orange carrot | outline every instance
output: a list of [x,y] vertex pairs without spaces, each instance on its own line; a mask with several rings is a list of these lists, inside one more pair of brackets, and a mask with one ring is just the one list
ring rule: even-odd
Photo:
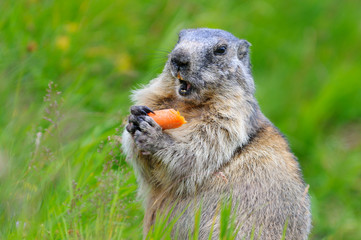
[[163,130],[166,129],[178,128],[178,127],[182,126],[186,122],[183,116],[180,115],[179,111],[177,111],[173,109],[165,109],[163,110],[158,110],[153,112],[156,114],[150,113],[148,113],[149,116],[153,118],[153,120],[161,126]]

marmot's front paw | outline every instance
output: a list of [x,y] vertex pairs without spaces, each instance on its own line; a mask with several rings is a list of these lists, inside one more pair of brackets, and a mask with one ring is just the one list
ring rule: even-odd
[[146,114],[154,111],[145,106],[132,106],[131,109],[131,114],[128,119],[128,124],[126,127],[127,131],[132,135],[137,146],[143,153],[153,153],[158,150],[158,145],[162,138],[163,133],[161,127],[151,118]]
[[128,119],[128,125],[126,126],[126,130],[133,135],[135,135],[134,134],[136,130],[140,130],[139,125],[139,123],[143,120],[139,119],[138,118],[138,117],[143,116],[147,116],[147,114],[151,112],[154,113],[151,109],[146,106],[132,106],[130,110],[131,114]]

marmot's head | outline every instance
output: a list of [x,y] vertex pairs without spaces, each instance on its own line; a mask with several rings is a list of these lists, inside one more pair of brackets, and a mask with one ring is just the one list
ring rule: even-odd
[[254,85],[251,73],[249,55],[249,50],[250,44],[245,40],[238,39],[230,33],[222,30],[201,28],[199,29],[192,29],[182,30],[179,34],[179,39],[175,47],[169,55],[169,58],[164,71],[170,73],[174,79],[176,88],[178,95],[186,100],[203,100],[217,94],[224,94],[223,88],[229,90],[239,85],[245,92],[253,95],[254,91]]

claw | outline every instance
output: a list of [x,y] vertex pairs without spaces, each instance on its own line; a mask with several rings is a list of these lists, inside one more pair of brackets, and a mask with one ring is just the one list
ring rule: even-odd
[[130,133],[133,134],[135,131],[134,125],[131,123],[130,123],[126,126],[126,130]]
[[137,119],[138,123],[143,122],[141,121],[145,121],[145,116],[141,115],[136,117],[138,118]]
[[130,115],[128,118],[128,122],[131,123],[133,123],[135,125],[139,125],[139,123],[137,117],[133,115]]
[[134,134],[136,130],[140,130],[139,125],[135,124],[131,122],[130,121],[126,127],[126,129],[129,133]]
[[135,115],[130,115],[128,118],[128,126],[127,124],[126,129],[129,133],[134,134],[136,130],[140,130],[139,125],[139,121],[138,123],[137,117],[133,116]]
[[131,114],[136,115],[147,115],[149,113],[154,113],[149,107],[145,106],[132,106],[130,110]]

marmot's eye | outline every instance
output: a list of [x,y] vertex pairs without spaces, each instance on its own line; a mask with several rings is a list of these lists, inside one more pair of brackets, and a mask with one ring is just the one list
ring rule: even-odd
[[222,55],[226,53],[227,47],[228,46],[223,45],[218,47],[214,50],[214,54],[217,55]]

